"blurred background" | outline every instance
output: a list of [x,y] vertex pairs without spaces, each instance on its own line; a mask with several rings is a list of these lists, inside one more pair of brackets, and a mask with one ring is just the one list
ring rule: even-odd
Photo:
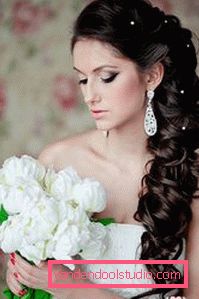
[[[73,71],[70,50],[70,40],[73,21],[82,8],[91,1],[85,0],[0,0],[0,164],[11,155],[20,155],[26,153],[36,157],[47,144],[88,129],[95,126],[81,97]],[[180,18],[183,25],[188,27],[198,35],[199,27],[199,0],[152,0],[154,6],[158,6],[167,12],[177,14]],[[4,271],[2,265],[5,260],[0,252],[0,292],[3,284]]]

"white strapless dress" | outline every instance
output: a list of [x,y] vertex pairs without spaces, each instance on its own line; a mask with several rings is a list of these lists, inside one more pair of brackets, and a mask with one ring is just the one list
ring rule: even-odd
[[[105,252],[99,259],[110,260],[139,260],[140,255],[141,251],[141,237],[144,231],[147,231],[143,226],[134,224],[123,224],[113,223],[105,227],[108,231],[109,243]],[[127,270],[131,273],[137,272],[142,270],[143,272],[147,270],[146,266],[142,264],[88,264],[83,266],[84,271],[92,271],[94,272],[102,270],[108,272],[122,271],[124,272]],[[137,284],[150,284],[155,282],[153,280],[145,279],[135,279],[131,280],[127,278],[128,279],[108,279],[89,279],[94,282],[100,284],[104,283],[105,284],[128,284],[132,283]],[[125,286],[124,288],[110,288],[109,290],[125,298],[131,298],[151,290],[151,288],[129,288]],[[161,298],[159,294],[155,294],[145,297],[143,296],[144,299],[157,299]],[[179,258],[180,260],[185,258],[185,240],[183,240],[183,250]],[[175,265],[182,273],[183,269],[183,265]]]
[[[141,251],[141,237],[144,231],[147,231],[143,226],[134,224],[123,224],[113,223],[105,227],[108,229],[108,244],[107,249],[102,256],[98,259],[111,260],[139,260],[140,255]],[[131,274],[142,270],[143,272],[147,270],[146,266],[141,264],[86,264],[82,265],[83,270],[87,272],[90,271],[96,272],[103,268],[103,271],[109,272],[121,271],[125,272],[127,269]],[[152,288],[129,288],[125,286],[124,288],[106,288],[110,291],[119,295],[124,298],[128,298],[129,299],[137,296],[143,294]],[[127,279],[90,279],[91,281],[98,284],[126,284],[132,284],[130,283],[139,284],[150,284],[155,282],[148,279],[135,279],[131,280]],[[149,299],[160,299],[162,295],[156,294],[144,296],[138,298]],[[183,239],[183,251],[179,257],[179,261],[185,259],[185,239]],[[183,273],[183,265],[176,265],[176,269],[177,267]],[[168,296],[175,295],[175,290],[173,294],[171,290]],[[85,297],[80,299],[86,299]]]

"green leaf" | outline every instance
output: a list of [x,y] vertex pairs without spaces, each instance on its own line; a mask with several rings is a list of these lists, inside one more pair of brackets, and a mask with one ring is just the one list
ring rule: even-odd
[[1,204],[0,209],[0,224],[1,224],[8,219],[8,215],[9,216]]
[[116,222],[114,218],[104,218],[100,219],[95,219],[94,222],[99,222],[105,226],[111,224],[111,223],[115,223]]
[[26,288],[27,292],[24,296],[20,296],[20,297],[12,293],[12,291],[7,288],[7,289],[4,290],[3,293],[6,297],[8,299],[52,299],[52,295],[43,290],[37,289]]

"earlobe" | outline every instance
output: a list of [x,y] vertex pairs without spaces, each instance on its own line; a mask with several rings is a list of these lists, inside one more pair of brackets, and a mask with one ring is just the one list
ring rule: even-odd
[[158,62],[159,63],[155,63],[150,69],[148,73],[147,88],[148,89],[155,90],[162,81],[164,74],[164,67],[162,63]]

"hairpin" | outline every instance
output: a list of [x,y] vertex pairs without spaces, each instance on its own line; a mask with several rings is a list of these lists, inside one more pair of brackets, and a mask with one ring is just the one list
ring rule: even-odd
[[185,120],[185,123],[184,124],[181,128],[183,131],[187,129],[189,123],[189,119]]
[[133,21],[130,21],[131,26],[132,25],[135,25],[135,21],[131,20]]
[[180,89],[180,93],[183,94],[186,92],[182,89],[181,91]]

